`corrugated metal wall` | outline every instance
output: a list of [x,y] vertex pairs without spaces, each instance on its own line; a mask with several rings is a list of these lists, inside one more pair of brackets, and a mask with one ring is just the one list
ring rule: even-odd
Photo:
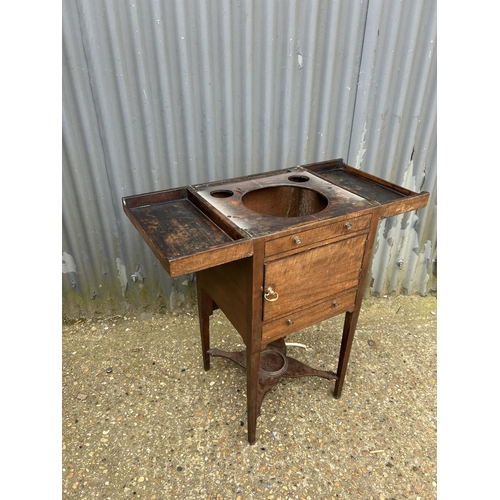
[[391,292],[424,294],[436,287],[435,269],[437,265],[436,244],[436,176],[437,156],[436,133],[437,120],[436,113],[436,5],[434,1],[369,1],[362,60],[359,76],[354,121],[347,163],[416,191],[428,190],[431,194],[428,206],[424,209],[381,221],[372,266],[371,291],[377,293]]
[[170,280],[122,211],[121,196],[226,178],[340,157],[352,165],[412,189],[432,192],[428,208],[381,222],[369,289],[376,293],[426,293],[435,287],[433,268],[436,255],[436,10],[435,1],[333,1],[154,1],[119,1],[63,0],[63,313],[69,317],[90,314],[108,314],[142,306],[153,310],[169,309],[194,297],[193,276]]

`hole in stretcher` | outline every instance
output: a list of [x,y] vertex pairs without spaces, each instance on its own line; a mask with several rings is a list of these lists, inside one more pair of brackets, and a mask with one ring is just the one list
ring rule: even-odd
[[268,377],[272,377],[281,375],[287,370],[288,366],[288,361],[285,355],[278,351],[270,349],[266,349],[261,352],[260,361],[260,367],[259,372],[261,376]]
[[233,196],[234,192],[230,190],[216,190],[210,192],[211,196],[218,198],[227,198]]
[[242,198],[242,202],[245,207],[260,214],[278,217],[302,217],[320,212],[328,206],[328,199],[320,193],[311,189],[295,186],[270,186],[251,191],[245,194]]

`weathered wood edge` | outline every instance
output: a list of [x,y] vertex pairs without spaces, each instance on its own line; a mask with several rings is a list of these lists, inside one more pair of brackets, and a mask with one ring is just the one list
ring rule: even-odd
[[[303,165],[304,168],[311,172],[324,178],[333,184],[335,184],[334,180],[324,177],[324,174],[336,170],[341,170],[355,176],[371,182],[380,188],[384,189],[388,189],[400,195],[401,199],[385,202],[380,202],[376,200],[368,200],[376,206],[381,206],[380,219],[383,219],[425,207],[427,205],[429,197],[429,192],[425,191],[417,193],[373,175],[354,168],[344,163],[343,159],[335,159],[322,162]],[[354,194],[362,195],[352,190]],[[342,186],[344,189],[348,189]]]
[[[194,272],[242,258],[248,257],[253,254],[253,242],[239,231],[226,231],[215,221],[200,210],[198,206],[188,199],[188,187],[184,187],[124,197],[121,202],[125,213],[166,271],[173,278],[186,274]],[[195,253],[177,257],[169,256],[150,240],[147,234],[132,213],[132,209],[148,205],[179,199],[184,199],[195,207],[202,217],[206,217],[213,222],[220,231],[225,233],[233,240],[208,249],[204,251],[199,251]]]

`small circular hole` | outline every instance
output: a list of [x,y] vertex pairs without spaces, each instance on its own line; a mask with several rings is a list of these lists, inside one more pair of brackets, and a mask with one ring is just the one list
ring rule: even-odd
[[218,190],[210,192],[211,196],[218,198],[225,198],[233,196],[234,192],[229,190]]
[[289,176],[288,179],[289,180],[293,182],[297,182],[301,183],[309,181],[309,177],[302,175],[291,175],[293,176]]

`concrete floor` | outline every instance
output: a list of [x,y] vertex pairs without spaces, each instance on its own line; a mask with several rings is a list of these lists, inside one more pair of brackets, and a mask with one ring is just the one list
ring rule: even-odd
[[[257,426],[257,444],[249,446],[246,433],[246,382],[244,370],[227,359],[213,357],[211,371],[203,371],[196,309],[165,315],[140,314],[96,320],[91,319],[63,327],[62,499],[74,499],[258,499],[422,499],[436,499],[436,339],[437,305],[435,297],[399,296],[364,300],[342,396],[338,401],[332,397],[333,383],[320,378],[283,379],[265,398]],[[288,347],[288,354],[314,367],[335,371],[344,315],[290,335],[286,341],[304,345]],[[242,350],[242,340],[219,310],[211,318],[212,346],[227,350]]]

